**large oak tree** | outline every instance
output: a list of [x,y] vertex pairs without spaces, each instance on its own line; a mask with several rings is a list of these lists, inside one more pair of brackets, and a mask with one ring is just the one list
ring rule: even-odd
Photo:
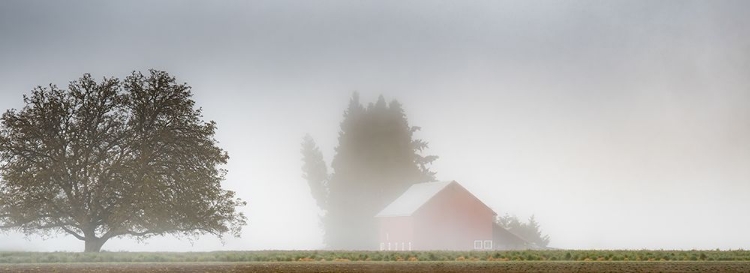
[[150,70],[148,76],[136,71],[121,81],[116,78],[105,78],[99,83],[88,74],[70,84],[66,90],[53,85],[35,88],[29,96],[24,95],[25,107],[20,110],[10,109],[2,115],[0,130],[0,228],[23,231],[27,234],[58,232],[67,233],[85,242],[85,252],[97,252],[108,239],[124,236],[141,238],[169,234],[193,237],[202,234],[222,235],[228,233],[238,236],[247,218],[235,209],[246,204],[233,193],[220,187],[226,171],[219,167],[228,161],[228,154],[218,146],[215,139],[216,123],[202,120],[201,109],[196,108],[189,85],[176,83],[175,78],[162,71]]

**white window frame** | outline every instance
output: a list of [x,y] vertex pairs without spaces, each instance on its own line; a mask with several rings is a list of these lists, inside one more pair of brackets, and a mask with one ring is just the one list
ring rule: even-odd
[[400,245],[400,250],[399,248],[399,244],[398,242],[394,242],[392,247],[391,242],[381,242],[380,245],[380,250],[383,251],[387,250],[390,251],[400,251],[398,250],[405,251],[412,251],[412,242],[401,242]]
[[483,249],[483,244],[482,240],[474,240],[474,248],[475,250],[479,250]]
[[483,244],[483,248],[486,249],[491,249],[489,250],[493,249],[493,241],[491,240],[484,240]]

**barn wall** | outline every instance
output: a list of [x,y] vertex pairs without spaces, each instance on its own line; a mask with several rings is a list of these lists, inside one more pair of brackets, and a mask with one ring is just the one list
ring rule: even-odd
[[451,184],[435,196],[414,214],[414,232],[415,250],[469,250],[474,249],[474,240],[493,240],[493,232],[494,212],[461,186],[456,184]]
[[402,217],[379,217],[380,225],[380,232],[379,236],[380,248],[382,250],[409,250],[413,245],[413,230],[414,232],[412,217],[406,216]]

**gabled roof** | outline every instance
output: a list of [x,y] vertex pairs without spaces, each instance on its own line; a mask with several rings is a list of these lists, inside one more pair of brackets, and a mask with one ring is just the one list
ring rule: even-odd
[[517,246],[525,246],[530,244],[529,242],[497,223],[493,223],[493,239],[496,240],[495,244],[504,244],[508,246],[516,245]]
[[378,213],[375,217],[406,216],[410,216],[415,212],[423,205],[439,192],[452,183],[457,183],[454,181],[444,181],[442,182],[430,182],[414,184],[407,189],[404,193]]
[[[428,182],[415,184],[411,186],[400,196],[377,214],[375,217],[385,217],[406,216],[410,216],[441,191],[450,185],[454,184],[463,190],[469,192],[455,181],[443,181],[441,182]],[[495,214],[495,213],[492,209],[470,193],[467,193],[470,195],[485,207]]]

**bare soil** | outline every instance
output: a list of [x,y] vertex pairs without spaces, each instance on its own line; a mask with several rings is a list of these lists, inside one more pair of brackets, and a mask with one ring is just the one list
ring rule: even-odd
[[53,272],[66,273],[80,272],[84,273],[91,272],[123,273],[128,272],[198,272],[202,273],[215,272],[348,272],[750,272],[750,262],[274,262],[270,263],[260,262],[250,263],[102,263],[0,264],[0,272]]

